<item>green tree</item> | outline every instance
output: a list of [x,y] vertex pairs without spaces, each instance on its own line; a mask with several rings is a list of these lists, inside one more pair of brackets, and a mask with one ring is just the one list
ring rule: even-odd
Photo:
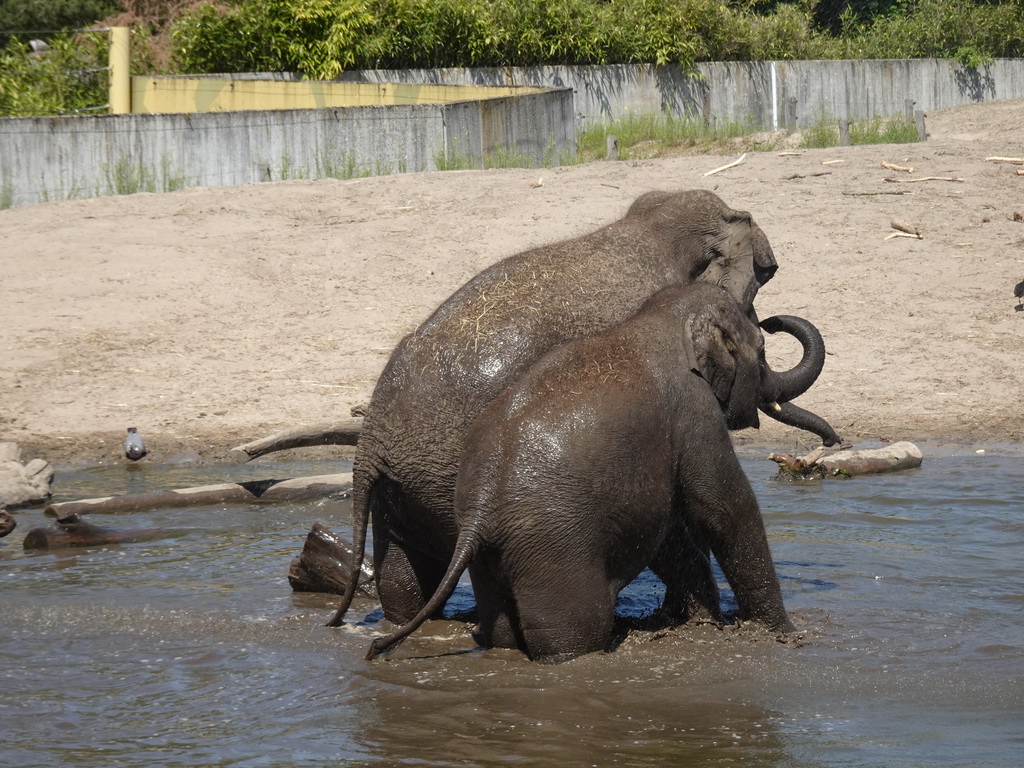
[[17,116],[64,113],[93,110],[106,104],[108,99],[108,80],[106,71],[95,71],[105,64],[109,49],[108,37],[105,33],[73,34],[63,33],[50,38],[48,50],[42,53],[34,53],[27,43],[15,38],[0,52],[0,115]]

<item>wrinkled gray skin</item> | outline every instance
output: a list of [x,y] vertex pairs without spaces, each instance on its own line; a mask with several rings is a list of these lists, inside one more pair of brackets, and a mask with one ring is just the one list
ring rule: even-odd
[[455,493],[455,512],[460,532],[453,560],[437,592],[412,622],[373,643],[368,658],[392,649],[445,603],[468,565],[471,572],[483,645],[519,648],[535,661],[554,662],[609,648],[617,593],[649,565],[667,585],[667,602],[695,593],[713,615],[718,613],[718,592],[706,558],[692,542],[707,542],[734,590],[741,615],[782,633],[793,630],[783,604],[756,498],[732,448],[729,431],[758,425],[757,406],[779,389],[778,375],[761,364],[762,334],[728,294],[714,285],[697,284],[660,291],[633,317],[599,335],[565,343],[545,355],[479,414],[468,433]]
[[[356,452],[353,483],[354,551],[364,552],[368,518],[372,515],[375,575],[385,618],[400,625],[416,615],[435,591],[451,558],[458,532],[453,510],[456,474],[469,425],[491,400],[517,379],[543,354],[564,341],[600,332],[632,315],[648,297],[665,287],[699,281],[719,285],[754,319],[752,304],[758,289],[778,268],[767,238],[747,212],[730,209],[713,192],[697,191],[653,192],[638,197],[623,218],[590,234],[516,254],[483,271],[450,297],[415,331],[400,341],[379,379],[366,414]],[[349,588],[329,626],[340,625],[355,593]]]

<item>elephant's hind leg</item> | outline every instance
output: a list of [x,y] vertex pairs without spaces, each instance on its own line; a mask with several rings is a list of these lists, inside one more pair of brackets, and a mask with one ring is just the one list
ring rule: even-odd
[[526,653],[531,659],[543,663],[561,663],[585,654],[608,650],[614,626],[614,612],[616,596],[602,573],[549,574],[542,588],[517,589],[516,604]]
[[478,623],[478,641],[482,646],[526,650],[523,640],[519,631],[519,622],[515,604],[510,594],[500,586],[498,582],[492,578],[486,567],[472,564],[470,570],[477,607]]
[[408,514],[401,504],[401,494],[396,484],[386,481],[377,485],[371,493],[371,507],[373,518],[374,567],[379,599],[386,619],[400,626],[412,620],[426,604],[440,583],[447,567],[447,561],[438,559],[408,545],[393,524],[400,514]]

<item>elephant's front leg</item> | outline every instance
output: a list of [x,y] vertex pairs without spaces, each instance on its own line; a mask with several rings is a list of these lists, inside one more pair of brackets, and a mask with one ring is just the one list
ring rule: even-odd
[[723,424],[721,435],[704,443],[700,449],[685,457],[681,465],[683,490],[686,495],[691,521],[700,528],[734,592],[740,611],[740,619],[758,621],[775,632],[792,632],[794,628],[786,612],[757,500],[740,464]]

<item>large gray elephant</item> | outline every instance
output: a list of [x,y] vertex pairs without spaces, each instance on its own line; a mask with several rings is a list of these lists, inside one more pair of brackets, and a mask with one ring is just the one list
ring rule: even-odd
[[[760,288],[778,267],[766,236],[747,212],[732,209],[710,191],[695,190],[678,192],[651,192],[637,198],[624,217],[590,234],[512,255],[482,272],[446,300],[418,329],[400,341],[379,379],[365,416],[356,451],[353,485],[354,551],[364,552],[368,519],[372,515],[374,564],[379,595],[386,618],[400,625],[416,615],[436,589],[450,561],[458,532],[453,510],[455,480],[465,438],[473,419],[506,387],[518,379],[541,355],[565,341],[598,333],[634,314],[644,301],[664,287],[701,281],[719,285],[754,319],[753,299]],[[780,390],[779,402],[788,402],[806,390],[815,377],[793,375]],[[329,625],[340,625],[354,595],[354,580]]]
[[519,648],[536,660],[553,663],[607,648],[612,634],[618,592],[649,565],[671,591],[695,593],[717,614],[718,592],[699,542],[707,542],[734,590],[741,615],[782,633],[792,630],[781,595],[757,501],[733,450],[728,430],[757,426],[759,405],[775,396],[783,384],[761,361],[762,335],[723,289],[700,283],[659,291],[634,316],[600,334],[567,342],[546,354],[479,414],[467,435],[455,493],[455,513],[460,533],[452,561],[437,591],[412,622],[373,642],[368,658],[393,648],[444,605],[467,566],[471,572],[483,645]]

